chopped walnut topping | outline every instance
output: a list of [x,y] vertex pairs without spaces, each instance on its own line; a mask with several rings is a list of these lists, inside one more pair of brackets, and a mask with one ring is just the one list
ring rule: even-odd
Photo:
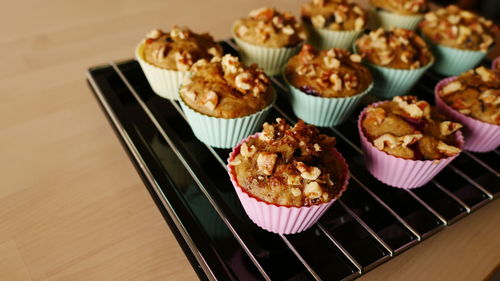
[[291,192],[293,196],[297,197],[302,195],[302,191],[298,188],[291,188]]
[[495,76],[492,70],[489,70],[487,69],[483,66],[482,66],[475,69],[476,73],[481,77],[482,81],[487,82],[491,81],[495,79]]
[[174,39],[179,39],[183,40],[189,38],[191,35],[191,31],[187,29],[182,29],[176,26],[175,26],[171,29],[170,33],[170,36]]
[[219,100],[218,95],[213,91],[208,91],[204,96],[201,101],[204,106],[210,110],[213,111],[217,105]]
[[296,175],[289,175],[287,178],[287,184],[290,185],[301,185],[302,183],[302,178],[300,176]]
[[445,121],[440,123],[440,131],[441,135],[446,136],[447,136],[462,128],[462,125],[459,123],[449,121]]
[[235,166],[236,166],[241,164],[241,160],[237,158],[236,158],[229,162],[230,165]]
[[320,152],[321,150],[321,146],[319,144],[315,143],[313,146],[315,151]]
[[175,54],[176,62],[176,66],[178,70],[183,71],[188,71],[191,66],[192,64],[193,66],[193,60],[191,54],[186,51],[182,51]]
[[441,93],[442,96],[447,96],[461,89],[462,87],[462,83],[459,81],[453,81],[442,88]]
[[240,148],[240,153],[243,157],[248,158],[252,156],[256,153],[257,150],[255,146],[253,145],[252,144],[249,148],[248,145],[245,143],[243,143]]
[[266,141],[268,141],[272,140],[275,136],[275,130],[273,126],[266,122],[263,125],[263,130],[261,134],[259,135],[259,139]]
[[239,62],[238,58],[228,54],[222,57],[222,63],[223,71],[226,73],[237,73],[238,69]]
[[301,173],[301,177],[305,179],[311,180],[315,180],[321,175],[321,171],[319,168],[315,167],[310,167],[305,164],[302,162],[297,162],[296,165],[297,171],[298,169]]
[[378,126],[378,125],[382,124],[382,123],[386,116],[386,114],[385,110],[379,107],[374,107],[370,106],[367,111],[367,114],[365,119],[371,123],[372,123]]
[[423,101],[416,102],[416,98],[409,96],[397,96],[393,98],[393,101],[397,103],[399,107],[409,115],[409,117],[416,118],[420,118],[424,116],[425,116],[424,111],[425,108],[428,108],[429,112],[427,113],[430,113],[430,107],[427,102]]
[[192,90],[186,87],[182,87],[179,92],[187,98],[193,101],[196,100],[197,94]]
[[282,31],[283,33],[289,35],[293,35],[295,32],[294,28],[293,28],[289,25],[288,25],[284,27],[283,26]]
[[358,54],[351,54],[349,57],[351,61],[358,63],[360,63],[362,61],[362,57]]
[[330,75],[329,79],[332,84],[333,90],[336,91],[341,91],[342,89],[342,80],[338,74],[334,73]]
[[479,97],[480,100],[488,104],[490,104],[496,106],[500,104],[500,90],[493,90],[489,89],[480,94]]
[[157,39],[163,35],[163,32],[161,30],[157,29],[150,31],[146,36],[147,39]]
[[452,156],[457,154],[461,152],[461,149],[457,147],[449,145],[441,141],[440,140],[437,146],[438,151],[448,156]]
[[340,60],[337,59],[333,57],[327,56],[326,55],[323,59],[323,61],[326,67],[331,69],[335,69],[339,68],[341,64]]
[[277,155],[278,154],[265,152],[261,152],[258,154],[257,161],[257,165],[259,172],[265,175],[271,175],[274,169],[276,163]]
[[250,81],[252,78],[251,74],[247,72],[242,72],[235,77],[235,81],[236,87],[244,91],[249,90],[251,87]]
[[423,135],[419,133],[415,134],[407,135],[399,137],[395,137],[394,135],[388,133],[383,135],[382,135],[374,140],[373,142],[375,146],[376,147],[380,150],[383,150],[385,147],[394,148],[399,146],[406,147],[410,145],[415,143],[423,137]]
[[316,182],[313,181],[305,185],[304,191],[304,195],[309,198],[317,198],[321,196],[322,194],[322,189],[320,185]]
[[316,27],[319,28],[323,28],[326,22],[326,19],[321,15],[316,15],[311,18],[311,20],[312,24]]

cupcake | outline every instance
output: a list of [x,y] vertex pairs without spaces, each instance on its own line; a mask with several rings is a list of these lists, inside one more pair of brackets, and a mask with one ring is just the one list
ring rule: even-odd
[[228,171],[232,182],[245,211],[252,221],[262,228],[268,231],[281,234],[292,234],[306,230],[319,220],[335,200],[339,198],[346,189],[348,182],[348,168],[344,158],[334,147],[336,139],[319,133],[318,129],[311,125],[307,125],[301,120],[293,127],[289,126],[283,119],[278,118],[275,124],[264,123],[263,131],[247,138],[238,145],[231,153],[228,160]]
[[184,76],[186,76],[190,67],[199,59],[205,59],[209,60],[215,57],[221,57],[223,52],[221,46],[215,42],[211,36],[207,33],[197,34],[186,28],[181,28],[174,26],[170,32],[164,32],[161,30],[154,30],[148,33],[146,38],[136,47],[136,57],[153,91],[160,96],[169,99],[178,99],[178,90]]
[[463,125],[447,120],[441,116],[425,101],[418,100],[413,96],[396,96],[390,101],[379,102],[368,106],[361,114],[358,121],[358,128],[366,166],[372,175],[385,184],[400,188],[416,188],[424,185],[429,181],[461,152],[463,143],[462,134],[458,131]]
[[361,55],[353,54],[344,49],[333,49],[317,51],[310,44],[305,44],[297,55],[291,58],[285,67],[284,78],[290,90],[290,98],[292,109],[297,116],[308,123],[326,127],[338,125],[348,118],[362,97],[368,93],[374,84],[370,71],[361,64]]
[[426,14],[424,20],[420,23],[420,28],[423,35],[431,44],[432,50],[436,57],[436,62],[433,67],[434,70],[444,75],[457,75],[474,67],[478,64],[486,57],[488,50],[494,43],[494,38],[493,31],[498,28],[492,22],[471,12],[459,8],[456,6],[452,5]]
[[381,97],[389,98],[399,95],[405,94],[411,89],[424,73],[432,64],[434,60],[433,56],[424,40],[413,31],[400,28],[394,28],[387,30],[380,28],[357,39],[355,43],[355,51],[363,56],[365,62],[372,72],[375,82],[373,93]]
[[436,105],[442,112],[464,125],[463,129],[465,141],[464,149],[476,152],[485,152],[495,150],[500,144],[500,70],[491,70],[484,67],[480,67],[476,69],[468,71],[458,76],[445,79],[438,83],[435,90]]
[[494,59],[492,63],[492,69],[500,70],[500,57],[498,57]]
[[240,54],[244,62],[248,64],[255,63],[262,67],[268,75],[275,75],[281,72],[284,65],[289,58],[299,51],[300,46],[306,38],[305,30],[301,24],[297,22],[293,15],[289,13],[282,13],[272,8],[261,8],[250,12],[248,17],[236,21],[232,30],[234,39],[240,50]]
[[367,12],[358,5],[349,0],[314,0],[301,6],[301,15],[304,26],[308,32],[308,41],[314,46],[319,49],[341,48],[348,49],[352,48],[352,43],[366,27],[367,23]]
[[227,54],[221,59],[217,57],[208,62],[204,59],[198,61],[190,68],[190,75],[185,78],[180,89],[180,104],[195,135],[199,140],[209,145],[220,148],[227,148],[234,147],[237,143],[251,134],[261,125],[275,100],[276,94],[264,72],[255,65],[247,66],[239,62],[238,58]]
[[428,4],[426,0],[369,0],[375,9],[378,21],[383,28],[388,29],[392,27],[398,27],[413,30],[417,27],[418,23],[423,19],[425,13],[428,9]]

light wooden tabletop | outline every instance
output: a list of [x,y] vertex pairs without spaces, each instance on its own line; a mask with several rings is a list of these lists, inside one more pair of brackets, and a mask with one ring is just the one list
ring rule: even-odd
[[[197,277],[154,204],[86,84],[85,73],[88,67],[109,61],[131,58],[135,44],[151,29],[159,27],[168,28],[174,24],[186,25],[197,31],[209,31],[218,39],[228,38],[230,23],[253,8],[271,4],[269,0],[239,1],[150,0],[146,1],[116,0],[105,1],[97,0],[76,1],[58,0],[37,1],[36,0],[3,2],[0,15],[0,158],[0,280],[101,280],[193,280]],[[483,280],[500,262],[500,200],[496,201],[366,275],[365,280]],[[300,0],[272,2],[281,9],[297,12]]]

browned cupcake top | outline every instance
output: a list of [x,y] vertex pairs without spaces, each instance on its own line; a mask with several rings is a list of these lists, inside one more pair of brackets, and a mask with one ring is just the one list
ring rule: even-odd
[[286,78],[289,83],[298,89],[308,94],[318,96],[331,98],[338,97],[349,97],[360,93],[366,90],[372,82],[372,77],[370,72],[366,67],[361,64],[361,56],[357,54],[351,54],[348,50],[334,48],[329,50],[316,51],[310,44],[304,44],[300,52],[289,60],[286,66],[285,71]]
[[400,28],[394,28],[387,30],[380,28],[358,38],[355,43],[358,53],[362,54],[365,59],[373,64],[390,68],[403,69],[416,69],[427,65],[433,60],[433,56],[424,40],[413,31]]
[[463,10],[456,6],[451,5],[444,8],[429,12],[425,15],[424,20],[420,23],[420,27],[424,35],[435,43],[450,47],[467,50],[476,50],[487,51],[490,46],[494,43],[494,36],[493,32],[499,29],[492,22],[469,11]]
[[220,45],[216,43],[208,33],[198,34],[194,33],[187,28],[181,28],[174,26],[170,32],[165,32],[159,29],[154,30],[148,33],[144,43],[143,56],[144,60],[158,67],[170,70],[187,71],[198,59],[206,59],[210,60],[214,57],[221,57],[223,53]]
[[222,59],[215,57],[209,62],[203,59],[195,63],[190,70],[191,75],[185,79],[180,89],[180,95],[183,101],[191,108],[203,114],[215,117],[224,118],[234,118],[246,116],[258,112],[271,104],[275,97],[275,93],[266,74],[254,64],[250,66],[246,66],[236,57],[226,54]]
[[370,105],[367,110],[365,117],[362,121],[362,126],[365,136],[380,150],[400,158],[416,160],[432,160],[444,158],[457,154],[462,150],[457,145],[455,136],[452,134],[463,126],[461,124],[445,120],[443,116],[441,116],[425,101],[419,100],[414,96],[395,96],[392,101],[385,102],[378,105]]
[[261,46],[273,48],[292,47],[297,45],[306,39],[306,35],[303,26],[298,22],[292,14],[286,12],[282,13],[272,8],[264,7],[250,12],[248,17],[239,20],[235,23],[234,28],[235,36],[244,41],[251,44]]
[[362,30],[366,27],[367,21],[367,12],[357,4],[350,0],[312,0],[314,1],[302,5],[301,10],[301,15],[304,22],[310,24],[316,28],[322,28],[339,31],[342,30],[348,31],[355,30]]
[[500,125],[500,70],[491,70],[482,66],[468,71],[458,76],[456,80],[443,87],[438,93],[443,100],[453,108],[463,114],[484,122],[497,125]]
[[341,190],[347,173],[340,161],[332,150],[336,142],[335,138],[320,133],[316,127],[306,124],[301,120],[292,128],[283,119],[279,118],[272,124],[264,123],[262,132],[258,138],[251,138],[240,147],[240,152],[229,165],[234,166],[239,185],[249,193],[262,200],[274,204],[290,206],[308,206],[327,202],[336,197]]
[[428,10],[428,5],[427,0],[369,0],[374,7],[386,10],[394,13],[408,15],[419,14],[423,13]]

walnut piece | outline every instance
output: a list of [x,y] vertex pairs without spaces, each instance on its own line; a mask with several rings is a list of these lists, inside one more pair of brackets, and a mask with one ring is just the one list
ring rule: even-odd
[[276,162],[277,157],[278,155],[274,153],[264,152],[260,152],[258,155],[257,159],[257,163],[258,171],[261,173],[265,175],[271,175],[274,169]]
[[441,135],[446,136],[447,136],[453,133],[463,127],[460,123],[453,122],[449,121],[445,121],[440,123],[440,131]]
[[309,198],[313,199],[315,198],[319,198],[322,194],[322,189],[320,185],[317,182],[313,181],[305,185],[304,191],[304,195]]
[[310,167],[305,164],[302,162],[297,162],[296,165],[297,170],[300,172],[301,172],[301,177],[308,180],[315,180],[321,175],[321,171],[319,168],[315,167]]
[[440,140],[437,146],[438,151],[448,156],[452,156],[457,154],[461,152],[461,149],[457,147],[449,145],[441,141]]

